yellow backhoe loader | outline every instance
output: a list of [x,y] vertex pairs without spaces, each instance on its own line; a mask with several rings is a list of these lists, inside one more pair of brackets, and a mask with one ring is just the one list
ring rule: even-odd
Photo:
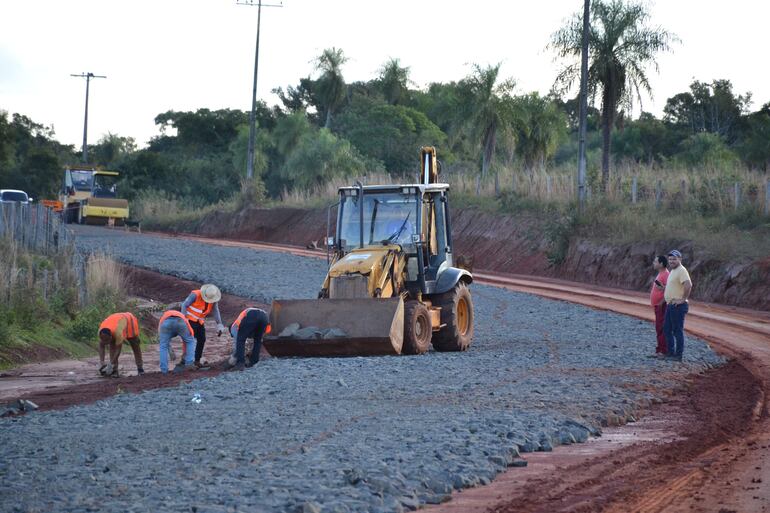
[[327,237],[329,269],[316,300],[274,300],[270,316],[272,331],[263,341],[272,356],[350,356],[424,354],[432,345],[436,351],[464,351],[470,346],[473,334],[473,305],[469,287],[474,278],[468,271],[453,266],[452,239],[448,200],[449,185],[438,182],[439,168],[434,147],[422,147],[421,152],[421,171],[418,183],[397,185],[358,185],[340,188],[335,235]]
[[129,216],[129,206],[127,200],[117,198],[117,184],[119,173],[112,171],[107,171],[89,167],[69,167],[65,169],[58,207],[62,209],[64,221],[68,223],[122,225]]

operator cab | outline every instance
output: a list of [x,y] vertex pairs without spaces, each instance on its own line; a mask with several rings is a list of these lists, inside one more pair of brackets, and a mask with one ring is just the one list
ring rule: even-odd
[[[383,245],[399,244],[406,256],[409,281],[414,282],[425,280],[426,288],[423,292],[429,293],[442,268],[452,266],[451,245],[447,202],[448,184],[431,183],[424,184],[363,186],[339,188],[339,203],[337,215],[337,228],[334,247],[340,257],[355,249]],[[363,195],[363,209],[358,201]]]
[[62,186],[64,195],[69,196],[104,198],[117,198],[117,188],[118,172],[96,170],[92,168],[69,168],[65,170],[64,182]]

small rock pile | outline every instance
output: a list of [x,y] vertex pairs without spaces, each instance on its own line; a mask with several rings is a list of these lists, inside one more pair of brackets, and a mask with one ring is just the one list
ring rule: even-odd
[[320,328],[313,326],[302,328],[299,323],[291,323],[282,330],[278,335],[279,338],[290,338],[307,340],[308,339],[327,339],[348,338],[348,334],[344,330],[337,328]]

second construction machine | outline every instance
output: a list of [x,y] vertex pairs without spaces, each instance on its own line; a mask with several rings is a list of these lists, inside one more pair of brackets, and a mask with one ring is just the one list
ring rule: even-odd
[[330,267],[316,300],[274,300],[270,314],[271,332],[263,341],[272,356],[352,356],[418,354],[428,351],[431,345],[438,351],[464,351],[470,346],[473,335],[473,304],[469,287],[474,278],[469,271],[453,266],[453,249],[448,197],[449,185],[438,182],[439,169],[434,147],[423,147],[421,151],[421,173],[419,183],[396,185],[358,185],[340,188],[335,235],[327,237]]

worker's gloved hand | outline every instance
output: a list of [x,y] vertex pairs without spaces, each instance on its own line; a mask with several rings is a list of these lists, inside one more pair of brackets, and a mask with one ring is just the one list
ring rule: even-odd
[[218,324],[217,328],[217,332],[218,336],[221,336],[224,331],[225,333],[225,328],[223,324]]

